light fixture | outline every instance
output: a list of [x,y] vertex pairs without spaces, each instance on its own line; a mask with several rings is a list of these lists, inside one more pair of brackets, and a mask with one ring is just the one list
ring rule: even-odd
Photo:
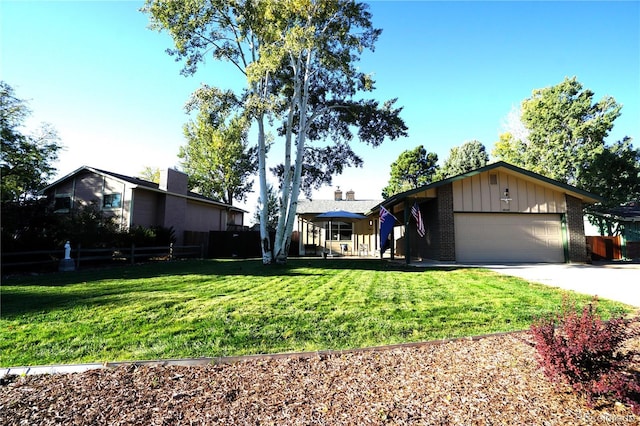
[[501,198],[501,201],[503,201],[508,204],[513,199],[509,197],[511,196],[510,195],[508,187],[507,189],[506,187],[503,194],[504,196],[504,198]]

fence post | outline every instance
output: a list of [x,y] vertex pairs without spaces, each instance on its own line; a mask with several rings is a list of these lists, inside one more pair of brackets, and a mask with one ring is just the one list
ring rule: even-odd
[[173,260],[173,254],[174,252],[173,243],[172,241],[169,245],[169,260]]
[[204,259],[204,244],[202,243],[200,243],[200,258],[203,259]]
[[135,263],[135,243],[132,243],[131,248],[131,264],[134,265]]
[[78,243],[77,248],[77,255],[76,266],[76,270],[79,270],[80,263],[81,251],[81,245],[82,244]]

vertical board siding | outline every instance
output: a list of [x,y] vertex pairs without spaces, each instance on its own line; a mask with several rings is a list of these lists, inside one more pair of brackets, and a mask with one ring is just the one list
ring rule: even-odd
[[482,206],[482,186],[481,182],[480,175],[475,175],[470,178],[472,190],[472,205],[478,205]]
[[[497,184],[493,185],[490,184],[489,174],[496,171],[486,172],[453,182],[453,203],[455,211],[478,212],[499,212],[540,213],[565,213],[567,208],[563,193],[554,189],[503,171],[497,173]],[[508,187],[511,200],[508,204],[502,200],[504,196],[504,192]]]
[[517,189],[516,193],[517,199],[517,211],[522,212],[527,212],[528,207],[527,196],[527,183],[522,180],[517,180]]

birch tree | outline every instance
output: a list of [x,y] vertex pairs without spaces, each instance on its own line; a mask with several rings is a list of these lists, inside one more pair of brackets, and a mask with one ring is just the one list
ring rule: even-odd
[[152,27],[169,31],[177,47],[169,52],[185,62],[183,73],[193,73],[206,55],[231,62],[246,77],[247,87],[242,96],[245,113],[257,123],[260,191],[261,199],[267,199],[265,124],[267,118],[281,122],[278,131],[284,142],[284,155],[280,169],[279,218],[273,252],[269,246],[266,207],[261,210],[260,228],[264,263],[286,262],[301,187],[305,156],[309,143],[328,140],[337,145],[348,143],[355,137],[375,147],[388,138],[392,139],[406,135],[406,127],[399,116],[401,108],[394,108],[395,99],[381,104],[373,100],[361,99],[360,94],[374,89],[372,77],[358,71],[355,65],[364,49],[372,50],[381,30],[373,28],[367,6],[350,0],[217,1],[196,0],[186,3],[163,0],[149,0],[144,10],[151,15]]
[[[187,2],[181,2],[169,0],[147,0],[142,10],[150,16],[150,29],[168,32],[174,42],[174,48],[167,49],[167,53],[183,64],[181,74],[189,76],[194,74],[207,57],[219,61],[228,62],[245,80],[247,84],[242,93],[233,95],[241,104],[242,113],[257,127],[257,143],[260,198],[267,199],[266,161],[267,145],[265,121],[277,107],[272,91],[273,82],[271,68],[257,66],[264,45],[268,46],[271,40],[266,37],[270,32],[265,20],[264,3],[251,1],[217,0],[194,0]],[[260,220],[261,244],[264,263],[270,263],[272,254],[267,226],[267,211],[263,209]],[[210,90],[211,102],[224,103],[229,97],[229,90]],[[263,74],[257,72],[260,67]]]
[[359,139],[374,146],[380,145],[386,136],[395,138],[406,134],[406,127],[399,117],[400,110],[393,107],[395,100],[380,105],[375,101],[358,98],[357,94],[373,90],[373,81],[370,76],[357,70],[356,63],[362,50],[373,48],[381,30],[373,28],[367,6],[351,1],[291,1],[269,3],[268,16],[278,16],[277,23],[284,26],[278,29],[280,36],[276,46],[269,46],[269,55],[273,55],[273,61],[283,60],[279,75],[283,83],[280,88],[286,107],[282,129],[285,140],[285,151],[280,192],[280,214],[274,245],[274,256],[278,263],[286,261],[302,183],[302,174],[307,144],[314,141],[332,139],[337,149],[353,139],[352,129],[357,129]]

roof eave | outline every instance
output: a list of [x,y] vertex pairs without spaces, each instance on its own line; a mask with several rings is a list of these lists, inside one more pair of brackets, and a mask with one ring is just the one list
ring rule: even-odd
[[421,187],[409,190],[395,195],[375,206],[365,214],[370,214],[378,211],[381,206],[386,208],[398,204],[397,202],[418,193],[435,188],[491,170],[500,168],[504,168],[529,177],[535,179],[540,180],[554,186],[561,188],[567,193],[577,198],[580,198],[583,202],[593,204],[605,201],[602,197],[569,185],[557,181],[539,174],[532,172],[502,161],[499,161],[474,170],[425,185]]
[[[58,179],[37,192],[39,195],[43,195],[47,191],[82,171],[85,170],[98,174],[102,176],[108,176],[119,181],[124,182],[125,181],[117,177],[104,172],[98,169],[86,165],[80,167],[77,169]],[[127,181],[134,189],[140,185]]]
[[37,193],[42,196],[49,189],[61,183],[82,171],[86,170],[99,175],[108,177],[128,184],[131,189],[136,189],[143,190],[175,196],[187,198],[188,199],[222,207],[226,209],[248,214],[248,211],[211,199],[195,197],[189,195],[175,193],[156,188],[137,184],[128,180],[124,180],[110,173],[88,166],[81,166],[81,167],[57,180],[44,188]]

